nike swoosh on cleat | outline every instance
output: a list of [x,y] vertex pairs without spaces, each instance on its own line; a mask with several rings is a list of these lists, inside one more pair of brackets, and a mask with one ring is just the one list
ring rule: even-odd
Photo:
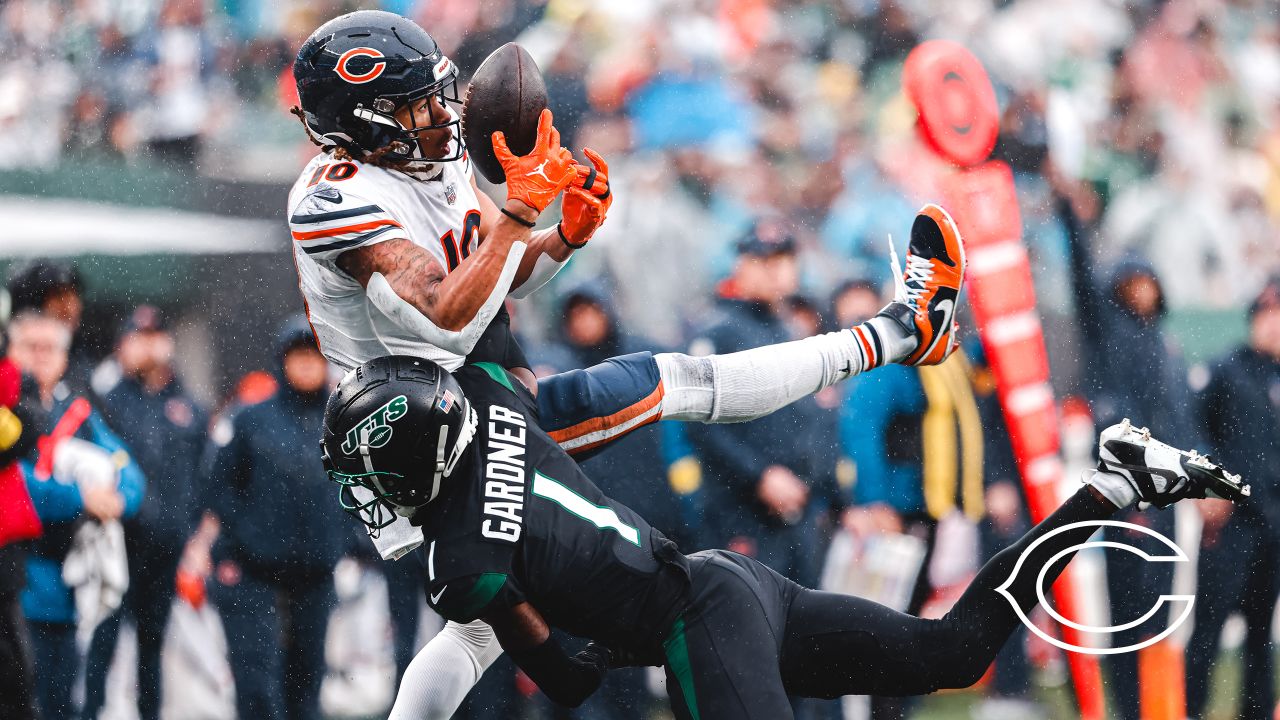
[[443,594],[447,588],[447,584],[446,586],[441,588],[439,592],[431,595],[430,598],[432,605],[437,605],[440,598]]
[[[1106,464],[1112,467],[1135,472],[1140,472],[1157,475],[1166,479],[1172,484],[1176,482],[1183,477],[1173,470],[1142,465],[1134,465],[1117,462],[1110,462]],[[1166,490],[1170,489],[1166,486]]]
[[929,312],[929,320],[932,327],[932,341],[929,346],[924,352],[918,355],[922,358],[928,356],[947,333],[950,327],[950,319],[954,312],[955,303],[953,299],[947,298],[937,302]]

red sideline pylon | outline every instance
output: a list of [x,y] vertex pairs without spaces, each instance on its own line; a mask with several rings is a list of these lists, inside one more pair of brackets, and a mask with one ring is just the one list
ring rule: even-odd
[[[961,45],[936,39],[919,45],[908,57],[903,76],[904,87],[920,114],[919,128],[927,143],[958,169],[940,180],[945,206],[958,224],[966,245],[968,302],[997,384],[998,394],[1034,522],[1040,522],[1059,506],[1055,488],[1062,475],[1058,420],[1043,335],[1026,248],[1021,236],[1021,224],[1012,172],[1002,161],[986,161],[994,145],[1000,119],[989,79],[979,60]],[[1106,714],[1098,657],[1069,651],[1067,657],[1082,720],[1103,720]],[[1079,619],[1078,583],[1069,566],[1053,587],[1056,609],[1066,617]],[[1060,628],[1064,642],[1084,647],[1081,633],[1066,626]]]

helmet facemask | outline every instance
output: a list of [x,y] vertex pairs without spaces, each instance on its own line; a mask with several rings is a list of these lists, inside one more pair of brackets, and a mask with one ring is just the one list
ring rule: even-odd
[[[377,97],[369,107],[358,105],[353,112],[354,116],[371,124],[371,135],[378,149],[370,152],[368,158],[387,159],[406,169],[419,172],[429,172],[435,164],[460,160],[465,152],[461,131],[461,115],[450,106],[462,104],[458,93],[456,73],[451,69],[443,80],[411,93]],[[425,157],[416,133],[448,129],[452,129],[451,151],[440,157]],[[445,118],[432,117],[431,112],[419,113],[414,108],[421,100],[434,95],[446,114]],[[407,107],[410,121],[407,127],[397,119],[395,111]]]

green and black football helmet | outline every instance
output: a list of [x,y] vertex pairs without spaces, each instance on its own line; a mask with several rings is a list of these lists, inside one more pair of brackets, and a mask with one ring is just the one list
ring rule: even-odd
[[327,402],[321,444],[324,463],[330,479],[339,484],[340,505],[374,532],[391,524],[398,516],[411,517],[417,509],[435,499],[472,442],[477,428],[477,415],[454,378],[439,365],[429,360],[408,356],[384,356],[365,363],[346,374]]
[[[402,163],[416,171],[427,171],[432,164],[459,160],[464,154],[459,113],[450,110],[448,118],[413,117],[409,128],[402,125],[393,115],[398,108],[433,94],[438,95],[443,107],[459,103],[456,66],[446,57],[429,34],[411,20],[385,11],[362,10],[337,17],[318,28],[301,46],[293,66],[304,123],[311,138],[322,145],[343,147],[360,161],[381,150],[383,157]],[[414,135],[417,131],[452,127],[454,139],[448,157],[425,158]]]

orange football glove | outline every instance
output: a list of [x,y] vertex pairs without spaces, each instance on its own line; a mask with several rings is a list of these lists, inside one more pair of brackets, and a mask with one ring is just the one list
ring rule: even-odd
[[516,156],[509,150],[503,131],[495,131],[491,137],[496,157],[506,176],[508,199],[519,200],[540,213],[578,176],[572,154],[560,146],[560,134],[552,124],[552,112],[545,108],[540,115],[535,146],[528,155]]
[[577,179],[565,192],[562,208],[562,218],[559,228],[562,242],[575,249],[583,246],[603,223],[613,199],[608,179],[608,167],[604,159],[592,150],[583,148],[593,167],[576,165]]
[[574,165],[578,176],[573,185],[581,188],[602,199],[611,199],[607,162],[598,154],[589,148],[584,148],[583,151],[591,163],[591,167],[580,164]]

